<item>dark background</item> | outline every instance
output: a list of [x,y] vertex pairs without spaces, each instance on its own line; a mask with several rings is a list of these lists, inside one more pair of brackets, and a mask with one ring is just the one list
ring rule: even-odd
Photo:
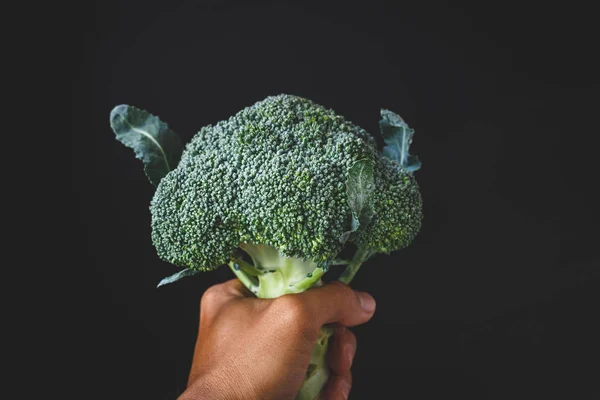
[[156,289],[157,282],[177,269],[159,260],[151,243],[149,205],[153,192],[131,150],[115,141],[107,116],[114,105],[130,103],[160,116],[187,142],[203,125],[212,124],[269,95],[285,93],[301,95],[334,110],[376,135],[380,108],[395,110],[416,130],[412,150],[424,163],[416,174],[424,199],[424,225],[413,245],[388,257],[379,256],[361,269],[352,286],[373,293],[379,307],[371,323],[353,329],[359,339],[351,398],[433,399],[438,398],[485,399],[600,398],[598,382],[600,279],[597,246],[597,151],[592,139],[598,135],[598,64],[593,13],[573,2],[551,6],[547,3],[444,4],[395,2],[241,2],[216,1],[105,1],[93,3],[76,18],[72,91],[73,100],[72,175],[75,207],[72,249],[77,269],[77,351],[86,398],[174,399],[184,390],[197,330],[199,298],[206,287],[233,277],[227,268]]

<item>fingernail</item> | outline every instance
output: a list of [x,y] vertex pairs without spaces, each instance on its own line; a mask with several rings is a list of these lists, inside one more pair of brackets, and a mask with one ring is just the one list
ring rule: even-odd
[[350,386],[348,382],[346,380],[342,380],[340,386],[340,392],[342,399],[347,400],[349,395],[350,390]]
[[374,311],[375,309],[375,301],[369,294],[362,292],[358,292],[359,299],[362,309],[366,312],[370,313]]
[[353,346],[349,344],[348,343],[345,347],[345,352],[349,367],[352,365],[353,359],[355,354],[355,350]]

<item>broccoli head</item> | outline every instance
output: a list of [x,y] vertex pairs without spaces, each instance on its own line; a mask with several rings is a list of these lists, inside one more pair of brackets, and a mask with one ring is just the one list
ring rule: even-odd
[[[241,246],[262,245],[273,247],[283,256],[320,263],[334,260],[347,243],[352,243],[373,253],[394,251],[409,244],[419,230],[422,218],[420,193],[412,172],[398,162],[380,155],[373,137],[364,130],[330,110],[301,97],[289,95],[271,96],[242,110],[227,120],[202,128],[186,146],[178,166],[161,180],[151,203],[152,227],[152,240],[161,258],[176,265],[201,270],[210,270],[228,263]],[[371,220],[352,231],[353,211],[349,203],[348,182],[352,169],[359,162],[371,168],[370,196]]]

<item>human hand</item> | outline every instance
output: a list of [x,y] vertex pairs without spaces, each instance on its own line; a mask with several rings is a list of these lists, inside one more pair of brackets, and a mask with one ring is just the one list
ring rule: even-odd
[[345,328],[365,323],[372,317],[375,309],[375,300],[368,293],[354,291],[348,286],[337,281],[293,295],[285,295],[275,299],[256,299],[238,280],[234,279],[211,287],[204,293],[200,305],[200,325],[187,388],[178,400],[208,399],[213,400],[253,399],[277,400],[294,399],[304,379],[319,330],[323,324],[335,324],[335,332],[328,349],[328,359],[331,375],[321,395],[322,400],[346,399],[351,387],[350,367],[356,350],[356,339],[353,333]]

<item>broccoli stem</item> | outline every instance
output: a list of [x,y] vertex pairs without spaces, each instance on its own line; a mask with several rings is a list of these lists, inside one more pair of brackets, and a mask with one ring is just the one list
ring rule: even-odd
[[313,349],[309,365],[305,379],[297,395],[295,400],[313,400],[317,399],[321,391],[328,379],[330,374],[328,365],[326,360],[326,356],[328,348],[329,339],[334,333],[332,326],[325,325],[320,329],[317,340]]
[[231,269],[239,280],[244,284],[244,286],[254,294],[257,295],[258,291],[258,284],[253,281],[252,277],[242,270],[240,266],[237,262],[231,261],[229,265]]
[[364,262],[373,254],[368,248],[364,247],[359,247],[355,254],[353,258],[342,273],[338,279],[340,281],[346,284],[349,284],[359,269],[363,262]]
[[321,278],[326,270],[327,266],[321,266],[314,261],[282,256],[279,251],[271,246],[244,243],[239,246],[252,258],[253,264],[248,263],[239,257],[233,257],[232,262],[240,268],[233,271],[240,279],[258,298],[274,298],[282,295],[302,292],[310,288],[322,285]]
[[320,280],[326,271],[323,267],[318,266],[312,272],[308,273],[306,278],[292,286],[290,289],[295,293],[302,292],[312,287],[321,286],[322,282]]
[[236,262],[239,266],[243,272],[252,277],[257,277],[262,274],[262,271],[257,270],[254,266],[248,263],[241,259],[236,259]]
[[348,265],[350,262],[346,260],[336,259],[331,262],[331,265]]

